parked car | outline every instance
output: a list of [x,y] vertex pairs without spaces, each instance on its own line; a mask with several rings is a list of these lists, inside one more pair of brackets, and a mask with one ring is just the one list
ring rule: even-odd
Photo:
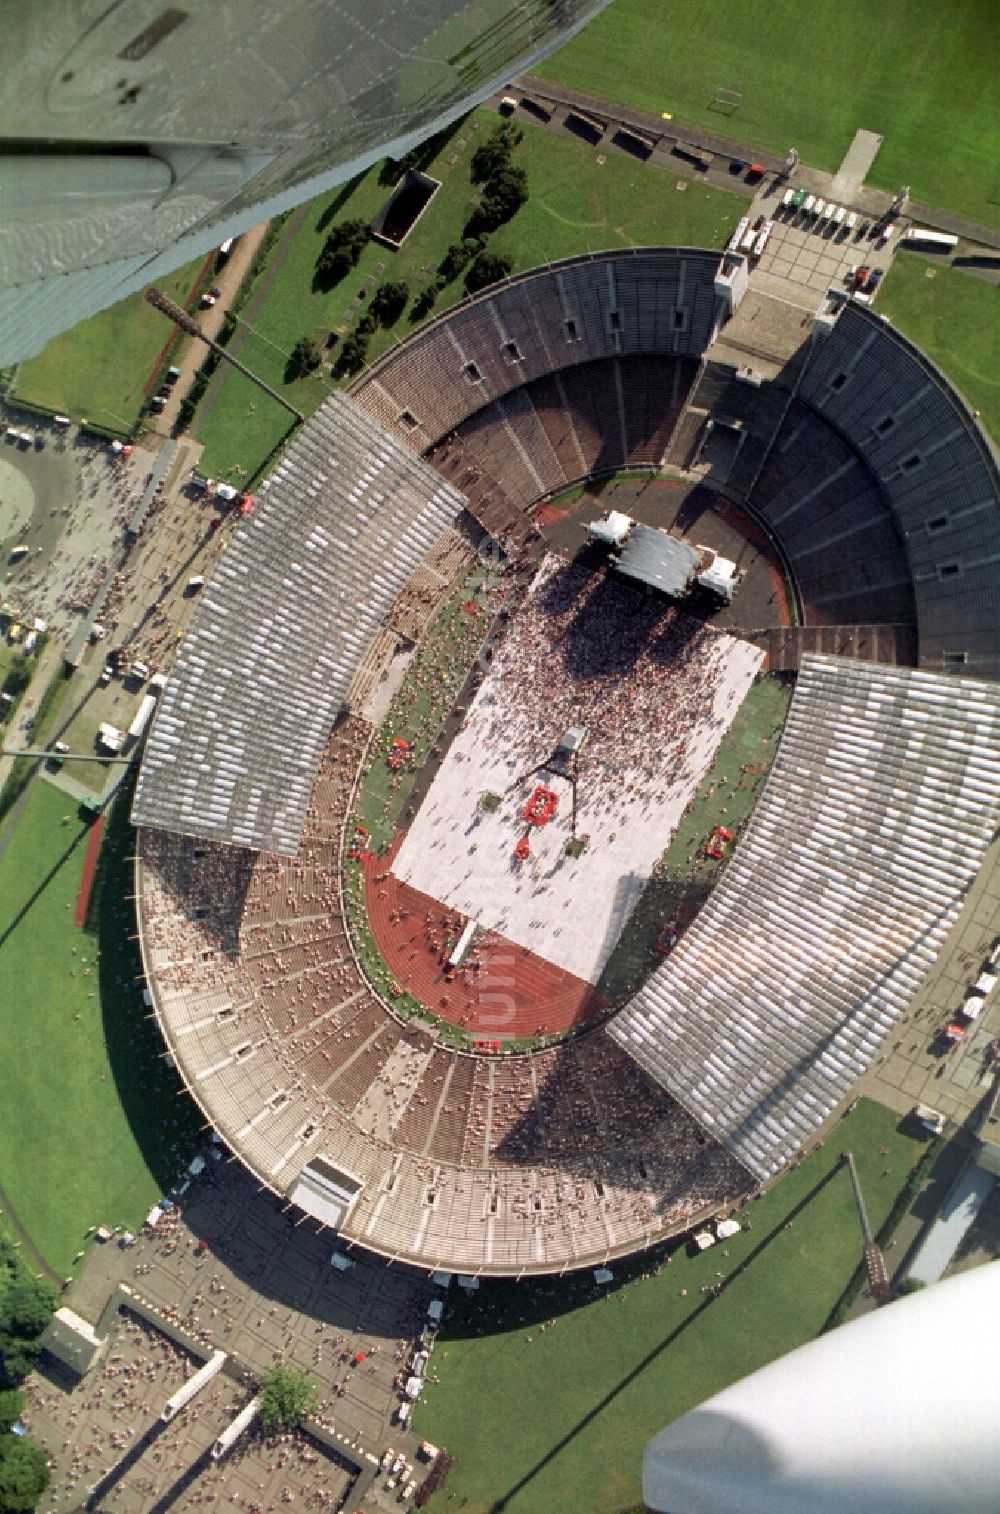
[[706,845],[706,855],[715,860],[720,860],[724,857],[726,845],[734,839],[733,832],[722,826],[715,826]]

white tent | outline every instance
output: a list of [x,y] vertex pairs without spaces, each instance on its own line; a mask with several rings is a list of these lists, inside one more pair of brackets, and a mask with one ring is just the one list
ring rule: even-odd
[[738,580],[738,568],[734,561],[716,555],[710,566],[698,575],[698,584],[728,602],[732,599]]
[[586,528],[589,537],[613,547],[619,547],[628,535],[634,523],[632,519],[623,513],[612,510],[604,517],[597,521],[589,523]]

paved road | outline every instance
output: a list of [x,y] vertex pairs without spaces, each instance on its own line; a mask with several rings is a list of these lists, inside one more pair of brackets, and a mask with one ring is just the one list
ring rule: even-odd
[[[269,224],[265,222],[249,231],[240,238],[229,260],[217,276],[213,287],[219,287],[222,293],[215,306],[207,310],[195,312],[199,325],[207,336],[216,339],[223,324],[226,312],[255,256]],[[175,425],[181,403],[208,351],[204,344],[192,338],[186,343],[180,363],[181,373],[162,412],[149,420],[158,433],[169,434]]]

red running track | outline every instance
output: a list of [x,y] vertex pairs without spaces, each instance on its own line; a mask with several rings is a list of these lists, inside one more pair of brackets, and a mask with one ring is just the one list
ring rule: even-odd
[[97,862],[105,817],[102,813],[93,823],[89,833],[74,916],[74,925],[82,928],[86,919],[90,895]]
[[401,988],[418,1000],[427,1010],[478,1038],[502,1040],[554,1034],[584,1023],[607,1007],[605,1000],[590,984],[494,932],[483,932],[471,947],[463,966],[449,975],[446,955],[466,924],[466,919],[439,901],[399,880],[391,870],[405,833],[400,832],[386,852],[361,864],[365,879],[367,914],[378,948]]

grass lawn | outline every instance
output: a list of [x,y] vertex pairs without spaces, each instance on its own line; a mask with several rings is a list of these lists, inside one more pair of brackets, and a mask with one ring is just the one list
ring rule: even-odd
[[[370,830],[372,848],[378,852],[389,843],[452,706],[468,676],[495,612],[489,572],[479,565],[468,576],[459,590],[445,603],[419,647],[373,743],[370,756],[370,768],[359,787],[353,814]],[[410,761],[403,769],[391,770],[386,761],[394,738],[403,738],[410,743]],[[478,613],[473,614],[463,609],[463,605],[477,603]]]
[[[312,289],[315,262],[332,225],[353,217],[372,219],[391,191],[376,167],[351,186],[313,202],[302,221],[294,221],[272,251],[261,281],[274,271],[258,308],[252,302],[241,314],[253,329],[234,339],[233,353],[306,413],[312,412],[333,386],[326,364],[320,376],[284,382],[286,359],[299,336],[311,335],[323,340],[330,329],[351,330],[366,309],[367,297],[381,282],[403,278],[410,286],[411,305],[394,325],[373,335],[369,350],[370,361],[413,330],[412,306],[452,242],[459,241],[473,206],[468,164],[472,151],[499,119],[490,111],[477,111],[450,134],[426,170],[443,184],[422,220],[398,252],[370,242],[353,272],[330,291]],[[678,192],[676,177],[614,153],[599,167],[595,149],[524,122],[524,137],[515,161],[527,171],[530,199],[515,218],[491,237],[490,247],[513,257],[515,272],[580,252],[644,244],[721,245],[738,220],[740,203],[724,192],[693,184]],[[235,372],[226,372],[210,389],[192,432],[204,445],[201,467],[212,476],[228,477],[235,464],[251,475],[288,430],[289,415]],[[438,295],[434,313],[441,313],[464,296],[461,276]]]
[[[641,1455],[646,1441],[662,1427],[723,1387],[816,1335],[861,1259],[862,1243],[848,1174],[838,1161],[843,1148],[853,1149],[873,1226],[880,1226],[926,1142],[897,1130],[897,1115],[863,1100],[824,1145],[747,1209],[753,1229],[693,1259],[678,1249],[670,1266],[663,1257],[614,1264],[615,1284],[605,1292],[594,1287],[591,1272],[549,1282],[497,1283],[487,1280],[471,1304],[454,1290],[430,1368],[433,1376],[414,1415],[414,1429],[456,1458],[445,1488],[427,1506],[433,1512],[460,1506],[470,1514],[546,1514],[569,1509],[576,1514],[616,1514],[641,1504]],[[718,1270],[732,1279],[717,1300],[699,1290],[716,1282]]]
[[135,931],[130,870],[124,858],[132,846],[126,795],[109,817],[87,930],[74,928],[73,917],[89,829],[68,796],[40,780],[34,787],[0,858],[0,1003],[3,1007],[4,1056],[0,1060],[0,1182],[10,1205],[45,1260],[61,1277],[69,1274],[88,1227],[105,1222],[136,1225],[150,1205],[178,1175],[198,1121],[163,1059],[155,1024],[147,1020],[137,983],[138,958],[128,936]]
[[[150,378],[166,345],[174,339],[174,328],[165,317],[146,303],[143,292],[139,292],[54,338],[39,355],[19,365],[12,401],[23,400],[78,419],[84,417],[108,429],[130,432],[146,399],[144,387]],[[178,304],[184,306],[206,261],[201,257],[157,281],[159,288]]]
[[1000,327],[1000,290],[995,286],[911,252],[898,253],[878,295],[877,310],[927,353],[957,387],[971,406],[980,410],[983,424],[1000,443],[1000,378],[997,367],[997,332]]
[[755,680],[718,749],[713,764],[683,816],[675,834],[643,892],[597,984],[598,990],[614,1005],[635,991],[664,960],[654,949],[659,930],[670,918],[685,926],[707,898],[727,863],[707,858],[704,846],[714,826],[722,823],[738,837],[753,812],[776,753],[792,697],[789,682],[762,675]]
[[[916,198],[1000,225],[1000,110],[995,63],[1000,42],[1000,10],[993,0],[957,0],[946,7],[932,0],[817,0],[761,6],[754,0],[734,0],[722,10],[704,0],[617,0],[575,39],[536,69],[540,76],[660,115],[663,111],[782,155],[794,144],[806,164],[835,170],[859,127],[882,133],[885,139],[869,181],[892,191],[909,182]],[[742,105],[733,116],[721,114],[712,105],[718,88],[742,90]]]

